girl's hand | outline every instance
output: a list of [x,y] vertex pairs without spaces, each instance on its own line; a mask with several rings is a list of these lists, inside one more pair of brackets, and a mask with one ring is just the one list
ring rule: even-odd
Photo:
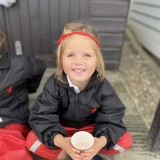
[[60,134],[57,134],[54,139],[54,144],[58,147],[60,148],[72,158],[72,159],[77,160],[83,160],[81,159],[80,150],[77,149],[72,146],[71,141],[71,137],[64,137]]
[[86,150],[80,154],[81,158],[81,160],[91,160],[103,147],[107,144],[107,140],[105,136],[102,136],[98,138],[95,137],[94,139],[94,143],[93,147],[87,150]]
[[94,139],[94,143],[93,147],[90,148],[90,149],[83,151],[83,152],[73,147],[71,143],[71,137],[64,137],[60,134],[55,135],[54,144],[59,147],[63,150],[74,160],[91,160],[103,147],[107,144],[107,140],[105,136],[102,136],[98,138],[95,137]]
[[74,160],[82,160],[80,153],[81,153],[80,150],[77,149],[72,146],[71,141],[71,137],[67,137],[65,138],[64,139],[62,147],[61,145],[62,150],[63,150]]

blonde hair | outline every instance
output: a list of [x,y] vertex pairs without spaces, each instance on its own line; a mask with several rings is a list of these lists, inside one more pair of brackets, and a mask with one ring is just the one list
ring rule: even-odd
[[[67,23],[64,28],[63,33],[64,34],[66,34],[74,32],[84,32],[88,33],[94,37],[98,40],[99,40],[98,34],[91,26],[81,23]],[[62,43],[58,46],[57,51],[57,65],[55,74],[57,78],[58,79],[63,82],[64,82],[64,74],[62,60],[63,55],[64,51],[64,49],[63,40]],[[98,47],[96,43],[93,43],[93,45],[96,55],[97,59],[97,63],[96,70],[98,74],[97,75],[98,79],[103,80],[105,71],[104,62],[102,55],[102,54],[99,47]],[[67,39],[66,37],[65,42]]]

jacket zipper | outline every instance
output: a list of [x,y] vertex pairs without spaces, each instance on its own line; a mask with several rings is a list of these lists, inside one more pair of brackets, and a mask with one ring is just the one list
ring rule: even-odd
[[76,102],[78,102],[79,98],[78,94],[76,94]]
[[79,98],[78,94],[76,92],[75,103],[76,108],[78,108],[78,104]]

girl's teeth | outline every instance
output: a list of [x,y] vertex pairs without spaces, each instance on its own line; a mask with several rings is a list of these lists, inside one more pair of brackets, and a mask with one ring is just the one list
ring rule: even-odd
[[83,70],[74,70],[74,71],[79,73],[85,71]]

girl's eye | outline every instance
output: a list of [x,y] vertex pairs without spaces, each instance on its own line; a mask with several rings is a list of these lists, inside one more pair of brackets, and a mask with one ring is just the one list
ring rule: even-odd
[[73,54],[68,54],[67,57],[73,57],[75,55]]
[[89,54],[85,54],[85,57],[91,57],[91,55]]

